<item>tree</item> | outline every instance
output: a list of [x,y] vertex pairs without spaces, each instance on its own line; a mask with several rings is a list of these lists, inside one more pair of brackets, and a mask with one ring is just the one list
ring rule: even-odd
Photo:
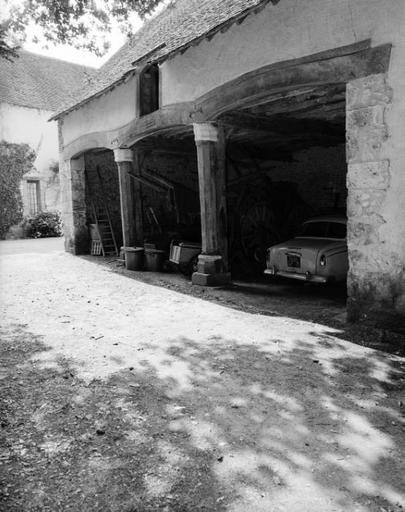
[[24,0],[16,3],[8,0],[6,18],[1,26],[0,35],[0,57],[12,59],[15,53],[10,40],[24,42],[27,36],[26,30],[28,26],[33,24],[40,29],[46,41],[72,45],[76,48],[89,50],[100,56],[108,49],[109,45],[105,38],[100,44],[100,33],[109,34],[113,23],[118,23],[122,31],[126,31],[130,36],[131,30],[130,18],[132,14],[136,13],[142,18],[151,13],[162,0]]
[[0,26],[0,57],[10,61],[18,57],[18,52],[17,54],[18,47],[12,47],[7,41],[7,33],[8,29],[7,24],[3,23]]
[[31,170],[36,156],[34,151],[26,144],[15,144],[2,141],[0,143],[0,239],[4,237],[7,232],[12,225],[16,224],[22,220],[23,210],[20,188],[20,183],[23,175]]

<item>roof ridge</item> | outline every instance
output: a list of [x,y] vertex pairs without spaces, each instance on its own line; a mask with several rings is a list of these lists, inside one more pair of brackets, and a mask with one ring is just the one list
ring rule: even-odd
[[89,69],[93,71],[98,71],[98,68],[91,66],[80,64],[62,59],[41,54],[27,50],[22,48],[22,49],[17,50],[17,55],[21,54],[25,54],[29,56],[32,56],[36,58],[50,60],[73,67],[82,68],[86,70]]

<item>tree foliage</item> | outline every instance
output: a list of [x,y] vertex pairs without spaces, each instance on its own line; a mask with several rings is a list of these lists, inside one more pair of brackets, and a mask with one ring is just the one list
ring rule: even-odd
[[20,187],[21,180],[24,174],[32,169],[35,158],[35,152],[26,144],[15,144],[2,141],[0,143],[0,239],[3,238],[11,226],[20,222],[23,216],[23,208]]
[[7,23],[0,23],[0,57],[5,59],[11,61],[18,57],[18,52],[17,54],[18,47],[13,46],[7,42],[7,35],[9,27]]
[[5,57],[10,54],[4,45],[8,38],[22,42],[27,38],[26,29],[32,22],[41,32],[46,41],[72,45],[76,48],[87,49],[99,55],[103,54],[109,47],[106,40],[100,45],[99,34],[111,32],[112,23],[118,23],[122,31],[131,32],[131,26],[130,19],[132,14],[137,13],[142,19],[151,12],[162,0],[63,0],[59,1],[51,0],[24,0],[14,3],[9,0],[8,6],[7,19],[4,26],[7,26],[7,35],[0,33],[0,57]]

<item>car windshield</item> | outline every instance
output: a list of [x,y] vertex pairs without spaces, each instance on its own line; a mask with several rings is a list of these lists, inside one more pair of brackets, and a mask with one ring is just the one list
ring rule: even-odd
[[304,223],[297,237],[304,237],[327,238],[342,239],[346,238],[346,224],[338,222],[326,221],[315,221],[311,222]]

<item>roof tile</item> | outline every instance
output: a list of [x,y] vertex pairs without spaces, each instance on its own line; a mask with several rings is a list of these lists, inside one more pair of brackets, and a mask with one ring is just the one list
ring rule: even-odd
[[72,102],[76,100],[78,87],[83,85],[95,73],[95,69],[48,57],[21,50],[18,57],[12,62],[0,58],[0,101],[16,105],[46,110],[54,112],[59,108],[62,103],[68,101]]

